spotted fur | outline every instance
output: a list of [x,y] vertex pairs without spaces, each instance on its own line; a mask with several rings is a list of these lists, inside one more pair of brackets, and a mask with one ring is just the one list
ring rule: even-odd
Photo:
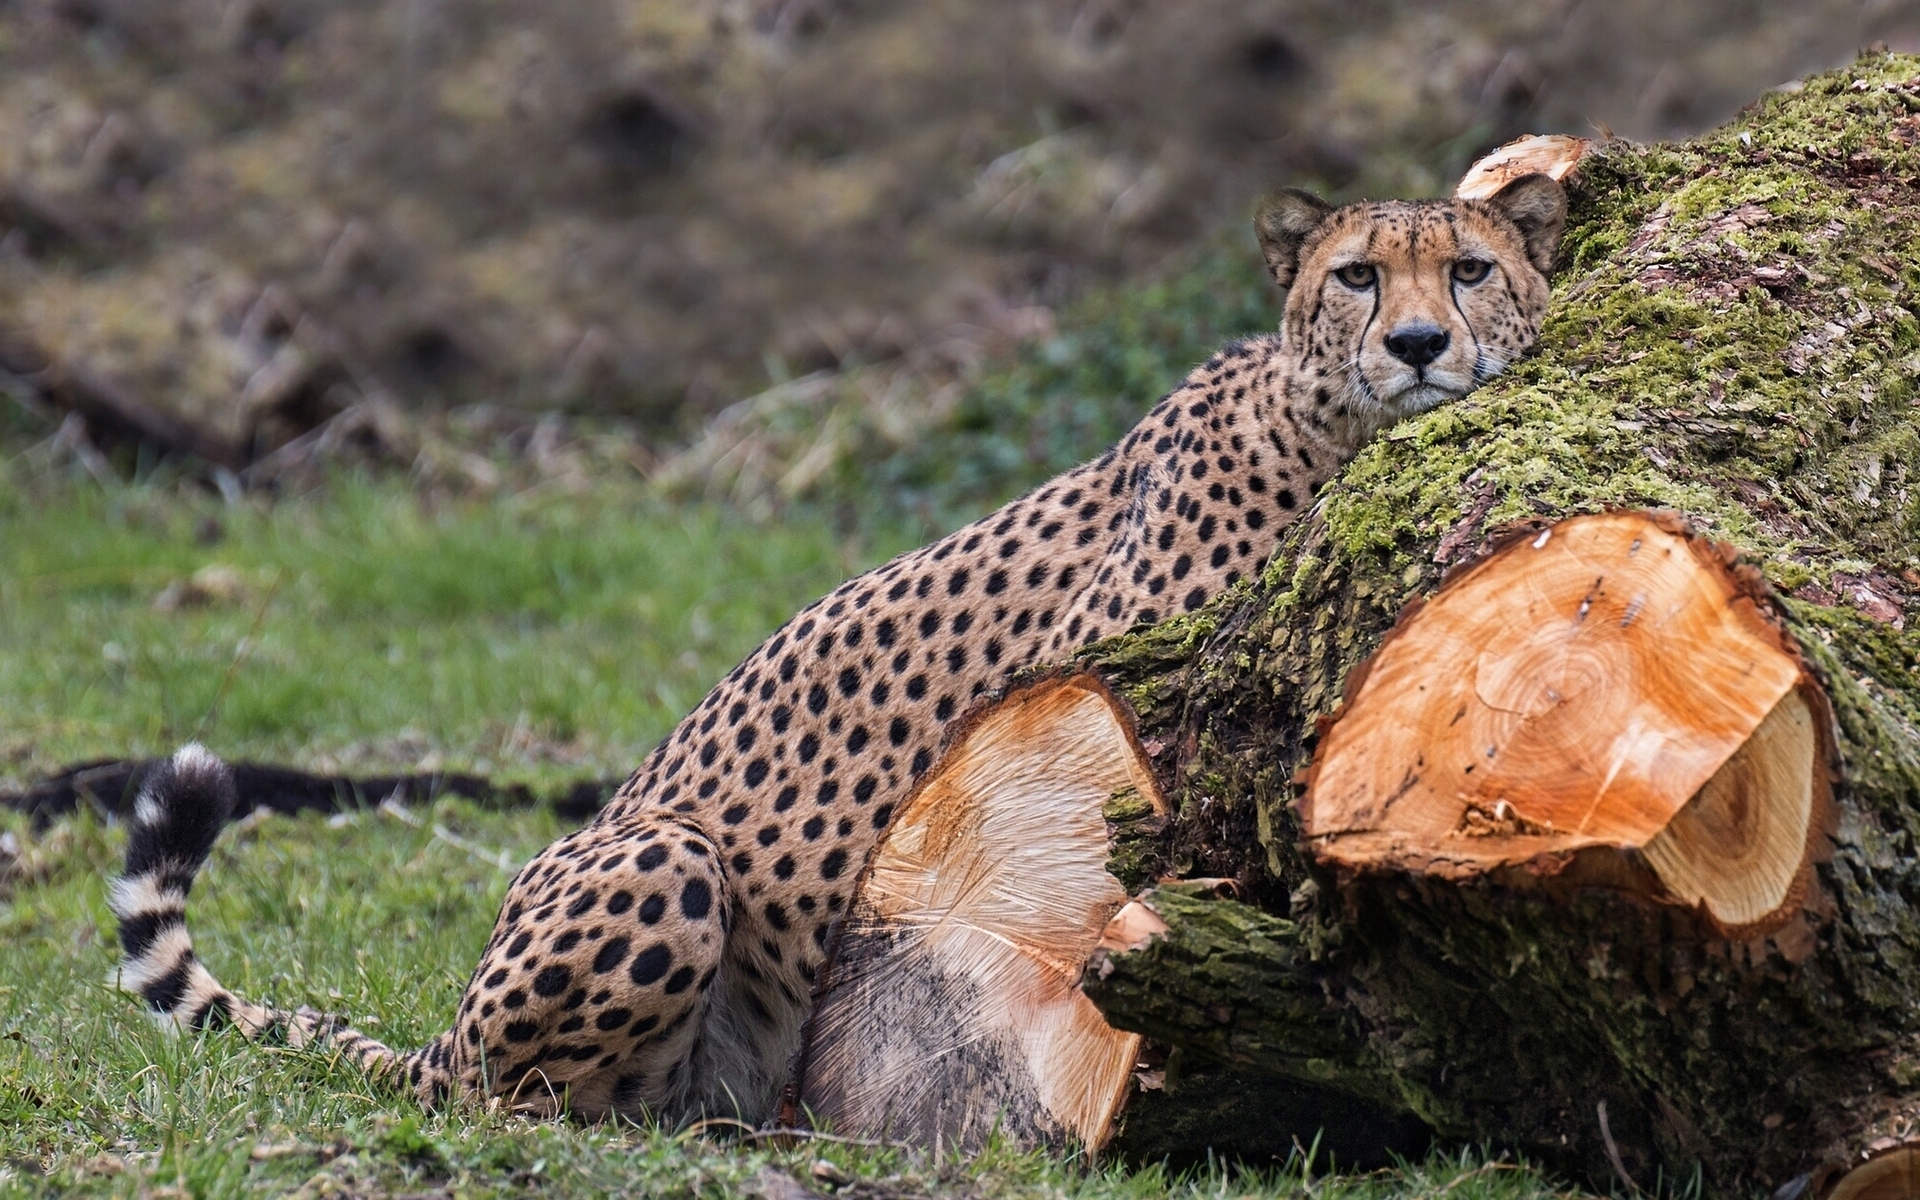
[[1532,175],[1487,201],[1360,204],[1335,210],[1303,192],[1280,193],[1256,220],[1263,251],[1286,297],[1281,331],[1233,342],[1196,370],[1108,452],[961,530],[853,580],[801,611],[737,666],[642,764],[593,823],[549,846],[516,876],[450,1029],[421,1050],[400,1054],[326,1016],[253,1005],[223,989],[195,958],[184,922],[184,900],[232,795],[224,768],[195,746],[182,751],[142,798],[115,900],[125,955],[120,977],[171,1028],[233,1023],[244,1033],[336,1047],[429,1103],[457,1093],[504,1097],[523,1112],[763,1118],[771,1112],[834,924],[869,851],[939,750],[952,721],[1023,668],[1056,662],[1091,641],[1192,609],[1256,570],[1317,489],[1383,426],[1467,392],[1528,348],[1538,332],[1565,204],[1557,183]]

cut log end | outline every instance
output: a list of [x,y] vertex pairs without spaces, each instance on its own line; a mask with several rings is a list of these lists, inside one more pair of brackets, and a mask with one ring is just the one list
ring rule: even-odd
[[1833,1179],[1821,1200],[1920,1200],[1920,1143],[1905,1142],[1893,1145],[1869,1153],[1865,1160]]
[[1150,905],[1138,899],[1128,901],[1105,927],[1097,941],[1095,949],[1113,954],[1129,952],[1143,948],[1168,931],[1167,923]]
[[1809,828],[1815,808],[1814,781],[1823,769],[1813,713],[1804,695],[1798,690],[1787,693],[1741,746],[1659,833],[1646,843],[1642,852],[1671,895],[1689,906],[1703,905],[1718,923],[1731,927],[1757,927],[1790,904],[1809,845]]
[[1621,512],[1576,518],[1511,543],[1445,584],[1431,602],[1411,612],[1349,686],[1349,702],[1328,727],[1301,806],[1304,830],[1321,861],[1356,872],[1403,871],[1461,881],[1491,875],[1601,882],[1699,911],[1720,935],[1753,936],[1784,924],[1801,900],[1826,819],[1830,753],[1825,699],[1790,640],[1761,609],[1758,581],[1668,515]]
[[995,1130],[1017,1145],[1078,1143],[1096,1150],[1110,1138],[1137,1060],[1140,1036],[1113,1030],[1079,988],[1082,967],[1128,895],[1107,869],[1110,830],[1102,811],[1114,795],[1130,789],[1162,815],[1167,810],[1119,702],[1089,675],[1052,679],[1017,692],[973,717],[904,807],[871,859],[829,956],[789,1090],[790,1101],[842,1132],[962,1150],[978,1148]]

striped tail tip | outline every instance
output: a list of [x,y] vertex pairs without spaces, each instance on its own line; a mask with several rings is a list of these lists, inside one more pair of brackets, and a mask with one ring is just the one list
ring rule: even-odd
[[236,800],[231,771],[215,756],[196,743],[181,748],[171,759],[150,771],[136,800],[129,832],[125,870],[112,886],[108,902],[118,921],[123,956],[116,976],[120,988],[141,995],[163,1028],[201,1027],[231,1013],[235,1001],[197,960],[185,922],[186,898]]

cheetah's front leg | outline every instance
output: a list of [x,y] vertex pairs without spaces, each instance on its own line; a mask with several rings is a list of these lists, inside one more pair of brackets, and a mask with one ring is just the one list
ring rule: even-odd
[[482,1094],[503,1096],[517,1110],[545,1115],[564,1110],[591,1119],[617,1112],[637,1117],[644,1112],[681,1111],[698,1081],[689,1078],[730,924],[731,899],[713,843],[694,825],[670,814],[640,813],[596,822],[552,844],[522,869],[510,887],[494,932],[462,1000],[455,1028],[455,1071],[462,1083]]

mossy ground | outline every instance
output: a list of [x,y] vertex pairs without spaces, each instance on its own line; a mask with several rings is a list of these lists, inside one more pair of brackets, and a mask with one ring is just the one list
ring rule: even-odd
[[[1522,130],[1609,123],[1642,136],[1699,126],[1761,87],[1913,26],[1904,6],[1825,0],[1756,7],[1744,0],[1620,0],[1570,21],[1551,7],[1467,0],[1413,6],[1310,0],[1213,0],[1092,15],[1079,0],[1031,0],[1015,16],[970,3],[784,8],[726,0],[441,0],[421,12],[358,0],[188,11],[131,0],[91,0],[83,6],[0,10],[0,323],[74,365],[116,376],[150,401],[239,437],[258,417],[268,446],[377,380],[411,409],[483,403],[530,427],[544,408],[627,418],[653,437],[780,377],[900,357],[944,359],[949,343],[1026,337],[1045,307],[1103,280],[1150,278],[1162,259],[1283,182],[1399,194],[1437,191],[1480,149]],[[281,349],[326,358],[341,344],[351,372],[327,371],[287,412],[260,414],[246,384]]]

